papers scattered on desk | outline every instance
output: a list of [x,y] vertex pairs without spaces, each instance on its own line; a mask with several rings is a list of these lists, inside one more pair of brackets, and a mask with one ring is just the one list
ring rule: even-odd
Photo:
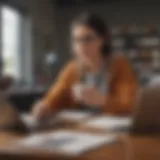
[[57,120],[58,119],[65,120],[69,120],[74,122],[77,121],[75,122],[81,121],[90,117],[91,115],[91,113],[81,111],[75,110],[65,110],[60,112],[56,115]]
[[62,111],[52,116],[47,119],[45,119],[42,121],[37,121],[34,117],[33,115],[29,114],[22,114],[21,117],[22,121],[26,124],[27,127],[34,130],[35,129],[41,129],[48,128],[58,125],[62,122],[69,123],[73,122],[74,123],[82,122],[82,121],[87,119],[87,118],[91,117],[92,114],[91,113],[75,110],[66,110]]
[[30,147],[36,147],[40,149],[47,149],[47,150],[65,154],[73,155],[77,155],[90,150],[93,149],[97,149],[95,148],[102,146],[100,145],[109,144],[115,142],[116,138],[116,136],[114,135],[108,135],[96,134],[86,133],[82,133],[71,131],[58,131],[53,133],[40,135],[33,135],[29,137],[24,139],[17,143],[21,146]]
[[110,116],[102,116],[95,118],[91,119],[84,124],[85,126],[94,128],[107,130],[109,131],[120,130],[124,130],[129,129],[132,124],[132,120],[131,117],[120,117],[112,116],[108,115]]

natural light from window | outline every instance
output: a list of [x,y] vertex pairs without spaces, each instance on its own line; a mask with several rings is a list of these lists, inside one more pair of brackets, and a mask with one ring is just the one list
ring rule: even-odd
[[21,17],[18,11],[17,11],[12,8],[5,6],[3,7],[2,8],[2,55],[3,67],[3,71],[2,71],[4,75],[10,75],[14,77],[15,79],[19,79],[20,77],[20,62],[19,57],[20,59],[20,36],[21,30],[20,32],[21,26]]

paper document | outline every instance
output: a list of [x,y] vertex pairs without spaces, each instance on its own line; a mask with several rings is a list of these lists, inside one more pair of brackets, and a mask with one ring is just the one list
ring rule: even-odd
[[[50,121],[56,120],[54,121],[58,120],[56,121],[61,120],[68,120],[79,121],[83,120],[92,116],[92,114],[90,113],[77,110],[64,110],[60,112],[59,112],[52,117],[51,116]],[[22,114],[21,117],[24,122],[29,125],[32,125],[37,123],[37,122],[33,115],[29,114]]]
[[45,119],[42,121],[37,121],[35,117],[33,115],[29,114],[22,114],[21,117],[22,121],[30,128],[43,128],[43,126],[47,127],[48,126],[52,127],[50,126],[55,125],[60,123],[58,122],[68,122],[66,121],[70,122],[72,121],[73,122],[81,122],[81,121],[86,119],[90,117],[91,117],[92,114],[91,113],[75,110],[66,110],[59,112],[56,114],[45,120]]
[[66,131],[59,131],[48,134],[38,135],[33,135],[18,142],[18,143],[20,146],[31,147],[36,147],[42,149],[46,149],[50,151],[54,151],[58,153],[62,153],[72,155],[77,155],[90,150],[99,147],[104,144],[108,144],[112,143],[116,141],[116,136],[112,134],[112,135],[97,134],[85,133],[81,133],[72,131],[68,131],[64,130]]
[[90,113],[77,110],[66,110],[59,112],[56,116],[57,119],[66,120],[81,121],[90,117],[92,114]]
[[109,130],[118,130],[129,129],[132,124],[132,118],[130,117],[122,117],[112,116],[108,115],[110,116],[102,116],[91,119],[84,123],[86,124],[83,125],[90,127],[101,129],[107,130],[111,131]]

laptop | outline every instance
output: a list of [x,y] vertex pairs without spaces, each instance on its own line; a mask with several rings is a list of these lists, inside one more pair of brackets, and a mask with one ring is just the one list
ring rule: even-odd
[[133,117],[133,123],[131,129],[132,132],[135,133],[155,133],[160,132],[160,84],[155,84],[157,85],[149,85],[141,90],[140,91],[137,98],[135,107],[136,105],[135,111]]

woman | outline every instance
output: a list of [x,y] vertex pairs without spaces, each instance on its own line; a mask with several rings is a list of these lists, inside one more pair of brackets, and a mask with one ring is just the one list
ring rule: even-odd
[[133,104],[137,88],[137,83],[131,67],[126,60],[122,57],[114,56],[111,50],[111,37],[109,32],[103,21],[98,16],[90,14],[81,14],[73,23],[71,29],[71,40],[72,48],[74,55],[73,59],[67,64],[61,72],[57,81],[46,95],[42,101],[35,105],[33,112],[35,116],[41,118],[49,115],[58,111],[64,107],[71,107],[82,106],[86,108],[98,108],[106,113],[121,114],[131,113],[133,108]]

